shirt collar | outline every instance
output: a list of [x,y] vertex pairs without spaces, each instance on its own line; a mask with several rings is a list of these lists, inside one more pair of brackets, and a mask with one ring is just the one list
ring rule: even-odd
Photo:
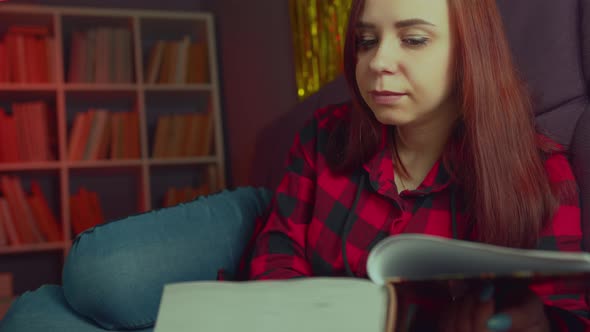
[[[381,132],[382,135],[378,152],[370,159],[364,163],[363,168],[368,172],[371,185],[375,190],[383,195],[388,196],[393,198],[399,196],[396,190],[394,178],[394,171],[392,157],[393,145],[390,138],[392,134],[392,127],[383,125]],[[414,190],[406,191],[401,195],[414,196],[421,196],[432,193],[441,191],[450,185],[451,177],[449,172],[444,165],[441,157],[436,162],[430,170],[418,188]]]

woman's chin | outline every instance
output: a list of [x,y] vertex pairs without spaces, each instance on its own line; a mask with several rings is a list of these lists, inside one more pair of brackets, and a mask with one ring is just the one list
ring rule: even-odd
[[384,112],[374,112],[376,119],[381,123],[385,125],[402,126],[408,124],[412,122],[412,120],[408,113],[404,114],[402,110],[391,110]]

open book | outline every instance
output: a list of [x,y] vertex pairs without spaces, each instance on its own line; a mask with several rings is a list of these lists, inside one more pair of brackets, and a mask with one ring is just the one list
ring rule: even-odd
[[403,234],[384,239],[374,247],[370,253],[367,264],[369,279],[337,278],[305,278],[282,281],[244,282],[189,282],[166,285],[164,291],[155,328],[155,332],[172,332],[204,331],[213,332],[230,331],[283,332],[300,331],[377,332],[406,331],[410,323],[411,312],[410,299],[417,296],[436,297],[453,296],[449,281],[478,282],[485,279],[505,285],[517,287],[560,279],[578,285],[585,279],[590,278],[590,253],[567,253],[532,250],[513,249],[483,244],[415,234]]

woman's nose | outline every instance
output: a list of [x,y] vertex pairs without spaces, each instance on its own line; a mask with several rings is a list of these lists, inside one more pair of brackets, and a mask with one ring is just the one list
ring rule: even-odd
[[369,65],[371,70],[377,73],[394,74],[398,71],[399,64],[400,52],[399,47],[396,47],[393,42],[382,42],[378,47],[371,60]]

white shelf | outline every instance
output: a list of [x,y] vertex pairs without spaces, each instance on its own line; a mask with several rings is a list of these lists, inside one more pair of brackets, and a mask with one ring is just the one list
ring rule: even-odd
[[130,160],[118,159],[116,160],[109,160],[87,161],[69,161],[66,163],[66,167],[72,169],[97,168],[116,168],[138,166],[142,166],[142,160]]
[[146,91],[211,91],[212,89],[211,84],[193,84],[187,85],[189,84],[153,84],[149,85],[142,85]]
[[40,83],[36,84],[22,83],[0,83],[0,91],[8,91],[8,92],[12,91],[35,92],[56,92],[58,89],[58,85],[53,83],[44,83],[46,84]]
[[9,171],[22,171],[45,170],[56,170],[60,169],[61,163],[57,161],[51,162],[30,162],[8,163],[0,163],[0,171],[4,172]]
[[208,156],[206,157],[202,157],[180,158],[175,158],[163,159],[165,158],[157,159],[150,159],[149,162],[150,165],[166,166],[167,165],[171,166],[178,165],[204,164],[211,164],[217,162],[217,158],[214,156]]
[[100,92],[123,91],[127,91],[131,92],[137,90],[137,85],[133,84],[106,84],[84,83],[67,83],[64,88],[66,91],[83,92]]
[[57,242],[55,243],[48,243],[30,244],[26,244],[15,246],[0,246],[0,255],[9,254],[19,254],[37,252],[48,252],[62,250],[66,249],[70,244],[69,242]]
[[[56,43],[55,66],[56,82],[44,84],[0,83],[0,102],[8,104],[14,101],[43,100],[48,101],[54,118],[58,153],[63,159],[47,162],[0,163],[0,172],[14,173],[30,172],[31,179],[48,177],[57,192],[51,193],[59,209],[55,214],[59,216],[66,241],[59,243],[48,243],[10,247],[0,247],[0,262],[4,254],[33,253],[61,250],[65,257],[71,246],[70,194],[82,183],[105,181],[129,181],[125,188],[137,193],[137,197],[129,196],[129,203],[145,211],[157,208],[159,197],[169,178],[182,179],[176,172],[192,174],[194,166],[206,165],[214,170],[218,177],[219,189],[225,187],[225,162],[217,62],[215,28],[212,14],[205,12],[180,12],[118,9],[96,9],[85,7],[59,7],[34,5],[1,4],[0,9],[0,30],[14,24],[42,24],[48,27]],[[125,84],[71,83],[66,81],[71,31],[86,28],[94,25],[110,25],[129,28],[131,32],[133,75],[133,83]],[[139,117],[139,126],[141,159],[127,160],[122,159],[89,161],[71,161],[67,159],[68,140],[75,113],[91,108],[102,107],[116,111],[135,111]],[[211,156],[184,158],[156,159],[150,158],[157,115],[173,112],[201,111],[194,106],[205,100],[210,100],[214,119],[213,137],[215,154]],[[208,84],[145,84],[144,72],[149,50],[155,40],[187,35],[207,40],[209,80]],[[196,176],[203,175],[196,173],[203,167],[194,167]],[[21,176],[27,178],[28,173]]]

